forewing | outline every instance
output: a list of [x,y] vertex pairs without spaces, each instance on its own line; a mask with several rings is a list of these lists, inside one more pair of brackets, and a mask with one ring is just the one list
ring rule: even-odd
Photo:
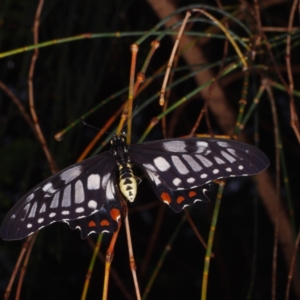
[[250,145],[232,140],[188,138],[186,139],[173,139],[156,141],[130,146],[130,157],[133,163],[138,164],[145,172],[148,176],[154,188],[160,199],[161,190],[166,190],[172,196],[172,191],[196,189],[213,180],[224,178],[240,176],[247,176],[256,174],[268,167],[269,161],[265,154],[258,149]]
[[21,239],[46,226],[54,222],[82,218],[90,215],[101,209],[106,200],[110,200],[115,198],[115,187],[112,185],[108,185],[115,173],[116,169],[116,164],[110,152],[106,152],[98,156],[93,157],[82,162],[72,165],[47,179],[34,188],[18,201],[16,205],[9,211],[4,220],[1,227],[1,237],[5,240],[10,240]]

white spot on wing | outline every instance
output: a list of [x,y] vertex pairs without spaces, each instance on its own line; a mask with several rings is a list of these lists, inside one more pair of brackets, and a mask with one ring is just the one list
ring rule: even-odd
[[116,198],[114,197],[115,193],[115,188],[112,180],[111,179],[107,185],[106,190],[106,198],[109,200]]
[[75,212],[77,213],[81,213],[84,212],[84,208],[83,207],[80,207],[76,208]]
[[187,179],[187,182],[190,183],[194,183],[195,182],[195,178],[191,177]]
[[38,221],[38,223],[42,223],[44,220],[44,218],[39,218]]
[[197,150],[194,152],[199,153],[200,153],[204,152],[207,148],[208,147],[208,143],[203,141],[200,141],[196,142],[196,144]]
[[192,156],[188,155],[184,155],[181,157],[183,157],[192,169],[193,171],[198,172],[202,170],[202,168],[196,161]]
[[200,177],[203,178],[207,178],[208,175],[204,173],[205,174],[201,174]]
[[49,214],[49,217],[52,218],[57,214],[53,212]]
[[32,205],[31,210],[28,216],[30,218],[36,217],[35,216],[35,215],[37,207],[37,202],[36,202]]
[[196,199],[195,198],[194,203],[198,202],[202,202],[204,200],[200,199]]
[[164,159],[166,158],[161,157],[157,157],[153,160],[155,165],[160,171],[165,171],[169,169],[170,168],[170,164]]
[[199,154],[195,155],[199,160],[205,167],[209,167],[213,165],[213,163],[209,160],[203,156]]
[[51,182],[48,182],[47,184],[43,186],[42,190],[45,192],[51,193],[51,194],[56,192],[57,190],[53,188],[53,186]]
[[226,152],[222,150],[221,153],[221,155],[231,163],[232,163],[237,160]]
[[224,161],[220,158],[216,156],[214,158],[217,163],[219,164],[223,164],[226,162]]
[[143,166],[147,169],[151,170],[152,172],[156,172],[157,170],[153,165],[149,164],[143,164]]
[[214,169],[213,172],[214,174],[218,174],[219,172],[219,170],[218,169]]
[[90,190],[96,190],[100,188],[100,176],[97,174],[92,174],[88,177],[87,188]]
[[50,205],[50,208],[56,208],[58,207],[59,197],[60,193],[58,191],[54,196],[52,201]]
[[105,188],[109,179],[111,175],[112,174],[108,173],[107,174],[103,176],[102,181],[102,187]]
[[236,150],[232,148],[227,148],[227,151],[233,155],[237,157],[238,157]]
[[34,193],[30,194],[26,199],[26,202],[30,202],[34,197]]
[[180,178],[176,178],[172,181],[175,186],[177,186],[182,182]]
[[186,147],[186,143],[184,141],[180,141],[174,140],[176,141],[168,141],[163,143],[163,147],[166,151],[173,152],[186,152],[185,147]]
[[183,174],[188,174],[189,172],[189,170],[187,168],[178,156],[176,156],[172,155],[171,158],[173,163],[175,167],[179,173],[185,175]]
[[63,195],[62,202],[61,206],[64,207],[69,207],[71,204],[71,186],[69,183],[69,185],[65,187]]
[[30,206],[29,202],[24,208],[24,217],[20,219],[23,221],[25,218],[27,214],[30,207]]
[[67,210],[65,210],[60,213],[63,215],[69,215],[70,212]]
[[27,228],[31,228],[32,226],[32,224],[28,223],[27,226]]
[[208,147],[208,143],[204,141],[197,141],[196,145],[199,146],[208,148],[206,147]]
[[[86,235],[88,236],[94,233],[96,233],[96,231],[91,231]],[[82,229],[78,226],[76,226],[76,229],[80,229],[80,230]],[[101,232],[107,232],[109,231],[104,231],[104,230]]]
[[243,170],[245,168],[241,165],[239,165],[238,168],[239,170]]
[[84,193],[83,185],[81,180],[78,180],[75,184],[75,203],[78,204],[82,203],[85,200]]
[[221,141],[217,141],[217,144],[221,147],[229,147],[229,144],[227,142]]
[[227,168],[226,169],[227,172],[231,172],[233,170],[229,167]]
[[42,213],[46,211],[46,204],[44,203],[40,209],[40,211],[38,212]]
[[67,184],[76,178],[82,173],[81,166],[75,166],[63,172],[60,176],[61,180],[64,180],[66,185]]
[[151,180],[158,186],[160,183],[161,185],[161,182],[158,175],[156,173],[152,172],[151,171],[146,169],[146,171],[148,174]]
[[94,200],[90,200],[88,203],[88,207],[92,209],[96,209],[97,207],[97,202]]

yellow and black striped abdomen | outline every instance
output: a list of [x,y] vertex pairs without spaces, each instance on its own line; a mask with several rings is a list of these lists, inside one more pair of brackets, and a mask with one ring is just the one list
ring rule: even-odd
[[137,190],[137,183],[132,170],[131,165],[128,163],[123,165],[119,165],[119,178],[120,178],[119,182],[119,186],[122,193],[130,202],[133,202],[136,196]]

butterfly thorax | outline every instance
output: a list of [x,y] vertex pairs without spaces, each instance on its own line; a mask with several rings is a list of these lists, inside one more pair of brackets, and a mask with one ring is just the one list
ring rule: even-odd
[[113,155],[118,166],[119,172],[119,187],[123,195],[131,202],[133,202],[136,196],[137,190],[137,183],[133,173],[132,168],[130,161],[130,157],[128,155],[128,148],[125,142],[125,137],[122,135],[118,136],[114,136],[111,142],[112,146],[111,147],[111,151]]

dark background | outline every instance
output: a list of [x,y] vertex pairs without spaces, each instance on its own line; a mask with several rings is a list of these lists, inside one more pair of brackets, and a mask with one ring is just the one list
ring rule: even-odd
[[[129,46],[140,37],[132,34],[125,37],[105,37],[52,45],[40,49],[33,80],[34,86],[35,106],[40,125],[59,169],[74,163],[97,132],[80,124],[69,131],[59,143],[54,138],[55,134],[108,97],[128,86],[131,55]],[[271,299],[272,257],[274,239],[274,227],[262,202],[256,196],[254,178],[232,178],[226,182],[213,247],[215,258],[211,260],[208,289],[208,299]],[[81,239],[79,231],[71,231],[66,224],[56,223],[41,230],[34,245],[27,268],[21,295],[21,299],[79,299],[93,250],[90,243]],[[147,32],[160,21],[150,3],[143,1],[63,1],[45,1],[40,18],[39,38],[41,42],[68,37],[84,33]],[[9,210],[26,192],[51,174],[45,155],[35,136],[15,105],[4,91],[0,89],[0,223]],[[181,229],[172,246],[147,299],[200,299],[205,251],[187,221]],[[177,214],[166,207],[148,267],[143,275],[139,273],[144,260],[152,232],[163,204],[157,200],[148,182],[143,179],[135,202],[129,205],[129,218],[139,281],[142,293],[169,239],[181,220],[183,213]],[[14,0],[0,3],[0,53],[33,44],[32,28],[38,2]],[[298,229],[299,193],[299,145],[290,126],[289,95],[285,92],[273,89],[290,184],[292,202]],[[32,51],[0,58],[0,80],[13,92],[28,111],[28,74]],[[203,106],[203,97],[199,94],[167,116],[168,133],[174,137],[189,134]],[[259,124],[260,147],[270,159],[271,165],[268,171],[275,178],[274,128],[269,98],[264,94],[257,109],[257,117]],[[270,58],[262,46],[251,71],[247,99],[251,105],[264,76],[279,82]],[[125,287],[134,298],[134,289],[129,264],[125,231],[122,226],[116,246],[112,265]],[[4,293],[24,241],[5,242],[0,240],[0,294]],[[263,26],[287,27],[292,1],[266,1],[260,9]],[[203,238],[207,240],[218,185],[211,184],[211,204],[196,203],[189,211],[196,226]],[[240,70],[227,76],[220,84],[227,97],[228,104],[238,112],[238,103],[243,85],[243,74]],[[160,114],[161,108],[156,99],[133,119],[132,142],[136,143],[147,127],[152,118]],[[126,92],[85,119],[90,124],[100,129],[127,99]],[[146,76],[151,76],[168,60],[174,41],[166,35],[151,61]],[[230,13],[241,11],[240,19],[251,31],[254,37],[257,33],[253,19],[253,7],[251,1],[247,10],[240,1],[221,1],[225,8],[231,8]],[[101,298],[104,267],[102,262],[98,260],[93,271],[87,299],[97,299]],[[224,40],[211,38],[202,48],[209,62],[216,62],[222,60]],[[288,270],[279,243],[277,281],[278,299],[284,299]],[[192,78],[172,89],[169,102],[174,103],[197,87],[196,81]],[[159,91],[163,80],[160,75],[137,98],[135,108]],[[297,39],[294,39],[291,59],[295,85],[295,89],[299,89],[299,60]],[[285,44],[273,44],[273,51],[284,78],[287,78],[285,66]],[[141,44],[138,52],[137,71],[141,69],[150,48],[151,37]],[[126,299],[115,280],[111,278],[109,288],[109,299]],[[163,139],[160,123],[147,135],[147,140]],[[243,131],[252,142],[255,130],[253,116]],[[213,114],[208,111],[213,132],[217,134],[223,133]],[[280,197],[285,211],[287,192],[281,181]],[[100,252],[105,253],[112,234],[105,234]],[[195,23],[191,30],[203,32],[210,26],[203,23]],[[190,67],[176,73],[174,80],[190,74]],[[209,133],[204,120],[197,129],[197,133]],[[231,30],[243,38],[244,32],[233,23]],[[174,1],[177,8],[194,2],[190,1]],[[269,32],[268,39],[286,33]],[[185,60],[180,58],[178,67],[187,67]],[[249,293],[253,273],[255,277],[253,291]],[[18,286],[16,281],[11,291],[13,297]],[[228,56],[234,55],[234,51],[229,45]],[[290,299],[298,299],[292,290]],[[255,253],[256,259],[254,271],[252,261]],[[206,1],[211,5],[217,7],[216,2]],[[298,14],[294,26],[299,26]],[[257,65],[269,67],[263,71]],[[115,131],[116,121],[109,133]],[[295,98],[298,111],[299,98]],[[145,209],[147,204],[153,204],[151,208]],[[255,233],[255,221],[259,227]],[[93,234],[90,239],[97,240]],[[212,69],[217,74],[218,68]]]

